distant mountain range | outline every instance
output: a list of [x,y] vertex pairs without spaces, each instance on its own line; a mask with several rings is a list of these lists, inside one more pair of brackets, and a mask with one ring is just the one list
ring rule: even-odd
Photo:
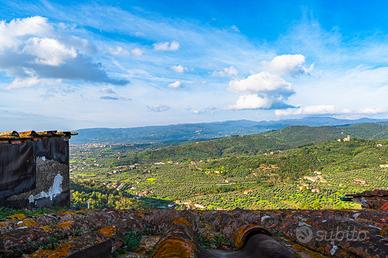
[[72,138],[71,144],[89,144],[93,143],[110,144],[166,144],[183,142],[188,141],[199,141],[217,138],[234,135],[246,135],[281,129],[291,126],[333,126],[359,124],[364,124],[387,123],[388,120],[384,120],[364,118],[355,120],[342,119],[338,119],[330,117],[307,117],[300,119],[294,119],[274,121],[258,121],[242,120],[206,123],[183,124],[160,126],[151,126],[131,128],[97,128],[81,129],[77,130],[79,135]]

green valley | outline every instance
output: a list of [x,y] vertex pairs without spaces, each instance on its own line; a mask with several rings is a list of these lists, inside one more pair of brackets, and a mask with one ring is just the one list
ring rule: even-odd
[[358,204],[343,201],[339,199],[346,194],[388,187],[388,124],[360,124],[351,126],[319,127],[295,126],[255,135],[226,137],[212,140],[163,146],[153,145],[73,145],[71,166],[73,206],[78,207],[104,207],[127,208],[146,207],[208,209],[271,209],[286,208],[309,209],[330,209],[359,208]]

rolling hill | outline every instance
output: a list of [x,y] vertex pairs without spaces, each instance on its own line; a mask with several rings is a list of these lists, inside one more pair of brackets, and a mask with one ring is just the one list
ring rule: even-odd
[[204,159],[227,156],[242,155],[253,155],[266,152],[291,149],[292,148],[343,138],[350,134],[352,138],[367,139],[384,139],[388,138],[388,124],[360,124],[341,126],[326,126],[320,127],[298,126],[293,126],[274,131],[266,132],[260,134],[240,136],[232,136],[216,139],[178,144],[160,148],[153,148],[138,152],[131,152],[117,163],[130,162],[134,163],[144,161],[144,162],[165,160]]
[[[86,207],[87,201],[93,207],[110,207],[121,208],[148,207],[169,208],[174,207],[196,209],[282,209],[286,208],[303,209],[329,209],[360,208],[356,203],[345,202],[340,198],[346,194],[376,189],[386,189],[388,180],[388,140],[387,135],[388,125],[370,124],[325,127],[294,126],[275,131],[245,136],[234,136],[200,142],[186,143],[141,151],[127,150],[122,146],[118,149],[116,145],[74,146],[72,153],[72,178],[73,204],[77,207]],[[350,141],[336,141],[346,137],[349,132],[352,136]]]
[[168,144],[189,141],[198,141],[211,139],[234,135],[244,135],[255,134],[272,130],[276,130],[292,126],[329,126],[348,125],[364,123],[383,123],[387,120],[376,120],[367,118],[355,120],[338,119],[327,117],[309,117],[301,119],[282,120],[276,121],[256,121],[242,120],[207,123],[180,124],[176,125],[137,127],[135,128],[100,128],[78,129],[79,135],[71,140],[73,144],[87,144],[91,143],[112,144]]

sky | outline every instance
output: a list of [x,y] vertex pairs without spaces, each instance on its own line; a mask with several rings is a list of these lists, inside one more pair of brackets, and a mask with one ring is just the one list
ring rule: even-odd
[[256,1],[209,0],[205,1],[179,0],[159,1],[150,0],[116,1],[0,1],[0,130],[47,130],[52,129],[69,130],[91,127],[125,127],[247,119],[256,121],[301,118],[307,116],[327,116],[350,119],[363,117],[388,118],[388,6],[388,1],[338,1],[334,0]]

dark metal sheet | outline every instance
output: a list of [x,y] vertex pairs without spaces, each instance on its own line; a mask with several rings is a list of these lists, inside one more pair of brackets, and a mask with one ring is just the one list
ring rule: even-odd
[[38,157],[44,157],[48,159],[57,161],[66,164],[70,163],[69,162],[69,146],[68,141],[64,141],[62,138],[58,137],[47,137],[35,142],[35,156]]
[[34,155],[34,149],[33,142],[25,142],[20,144],[0,144],[0,201],[2,201],[6,198],[13,195],[28,191],[35,188],[36,178],[36,169]]

